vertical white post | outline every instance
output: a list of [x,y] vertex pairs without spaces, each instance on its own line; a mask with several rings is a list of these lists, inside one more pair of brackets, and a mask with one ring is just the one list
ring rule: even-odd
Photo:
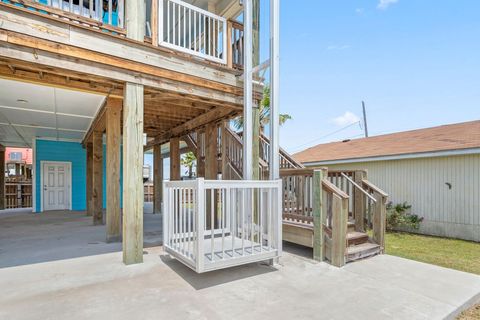
[[[157,16],[158,24],[158,43],[160,44],[164,42],[164,0],[159,0],[158,3],[158,18]],[[167,26],[167,33],[169,29],[168,23]],[[167,10],[167,18],[169,14],[169,13]]]
[[197,246],[196,250],[197,254],[196,261],[196,272],[203,272],[204,268],[204,221],[206,212],[205,207],[205,193],[204,178],[198,178],[197,181],[197,213],[196,217],[197,221],[196,226],[197,224]]
[[244,0],[244,37],[245,41],[244,46],[245,46],[244,59],[244,112],[243,116],[244,120],[243,128],[243,176],[244,180],[252,180],[253,176],[253,170],[252,166],[253,160],[253,143],[252,139],[253,135],[252,107],[253,101],[252,71],[253,67],[253,48],[252,17],[252,0]]
[[271,56],[270,58],[271,64],[270,95],[270,152],[269,159],[270,157],[269,170],[270,180],[276,180],[280,178],[279,169],[279,99],[279,31],[280,9],[279,4],[280,0],[270,0],[270,52]]

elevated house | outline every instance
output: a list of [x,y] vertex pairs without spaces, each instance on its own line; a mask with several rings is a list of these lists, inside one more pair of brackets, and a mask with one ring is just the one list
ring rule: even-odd
[[[279,0],[270,0],[270,57],[260,62],[259,37],[259,1],[217,0],[150,0],[83,0],[0,0],[0,112],[2,133],[0,141],[4,146],[25,146],[33,148],[33,207],[36,212],[51,210],[85,210],[95,224],[106,224],[106,241],[123,241],[123,259],[126,264],[142,262],[143,249],[143,152],[153,148],[154,160],[154,210],[163,214],[163,243],[167,251],[198,273],[261,260],[276,260],[282,253],[282,222],[287,221],[294,229],[305,230],[318,259],[327,258],[339,267],[349,260],[347,247],[355,243],[347,241],[350,224],[349,195],[326,179],[326,174],[307,170],[279,148],[278,139],[279,30]],[[271,118],[268,138],[259,135],[258,108],[265,86],[270,86]],[[198,179],[191,181],[180,181],[180,153],[192,150],[196,154]],[[382,210],[377,210],[374,254],[383,251]],[[239,116],[244,117],[244,130],[241,136],[229,129],[228,121]],[[163,183],[162,160],[170,157],[170,181]],[[364,218],[356,221],[363,232]],[[296,177],[306,177],[301,187]]]

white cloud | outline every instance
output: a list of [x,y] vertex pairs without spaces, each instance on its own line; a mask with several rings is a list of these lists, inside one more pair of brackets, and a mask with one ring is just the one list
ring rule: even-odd
[[325,49],[330,50],[345,50],[350,48],[352,46],[348,45],[330,45]]
[[380,0],[377,6],[378,9],[382,10],[386,10],[389,6],[398,2],[400,0]]
[[345,126],[350,125],[354,123],[356,123],[360,121],[360,118],[353,113],[349,111],[347,111],[341,116],[335,118],[331,121],[334,123],[338,126]]
[[365,12],[364,8],[358,8],[356,9],[355,10],[356,14],[361,15],[363,15]]

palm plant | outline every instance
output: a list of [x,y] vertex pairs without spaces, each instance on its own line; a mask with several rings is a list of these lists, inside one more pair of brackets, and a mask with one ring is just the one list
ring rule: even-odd
[[[265,126],[269,124],[270,120],[270,87],[265,85],[263,92],[263,96],[259,106],[260,110],[260,130],[263,134]],[[242,130],[244,124],[243,117],[238,117],[233,120],[233,125],[236,130]],[[279,114],[279,125],[283,125],[287,121],[293,118],[288,114]]]
[[193,152],[188,152],[182,157],[181,161],[181,165],[186,166],[188,169],[188,177],[191,178],[192,178],[193,174],[193,167],[194,163],[196,160],[196,158]]

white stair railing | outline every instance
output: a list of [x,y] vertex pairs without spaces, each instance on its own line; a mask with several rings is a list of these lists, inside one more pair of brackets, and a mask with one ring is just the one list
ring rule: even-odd
[[163,227],[164,247],[166,251],[183,263],[199,273],[260,261],[276,258],[281,254],[281,212],[282,208],[281,199],[281,180],[275,181],[247,181],[205,180],[201,178],[193,181],[173,181],[164,183],[165,207],[164,205]]
[[226,64],[227,58],[227,23],[226,19],[187,3],[179,0],[160,0],[159,11],[159,44],[163,46],[167,47],[199,57],[216,62]]

